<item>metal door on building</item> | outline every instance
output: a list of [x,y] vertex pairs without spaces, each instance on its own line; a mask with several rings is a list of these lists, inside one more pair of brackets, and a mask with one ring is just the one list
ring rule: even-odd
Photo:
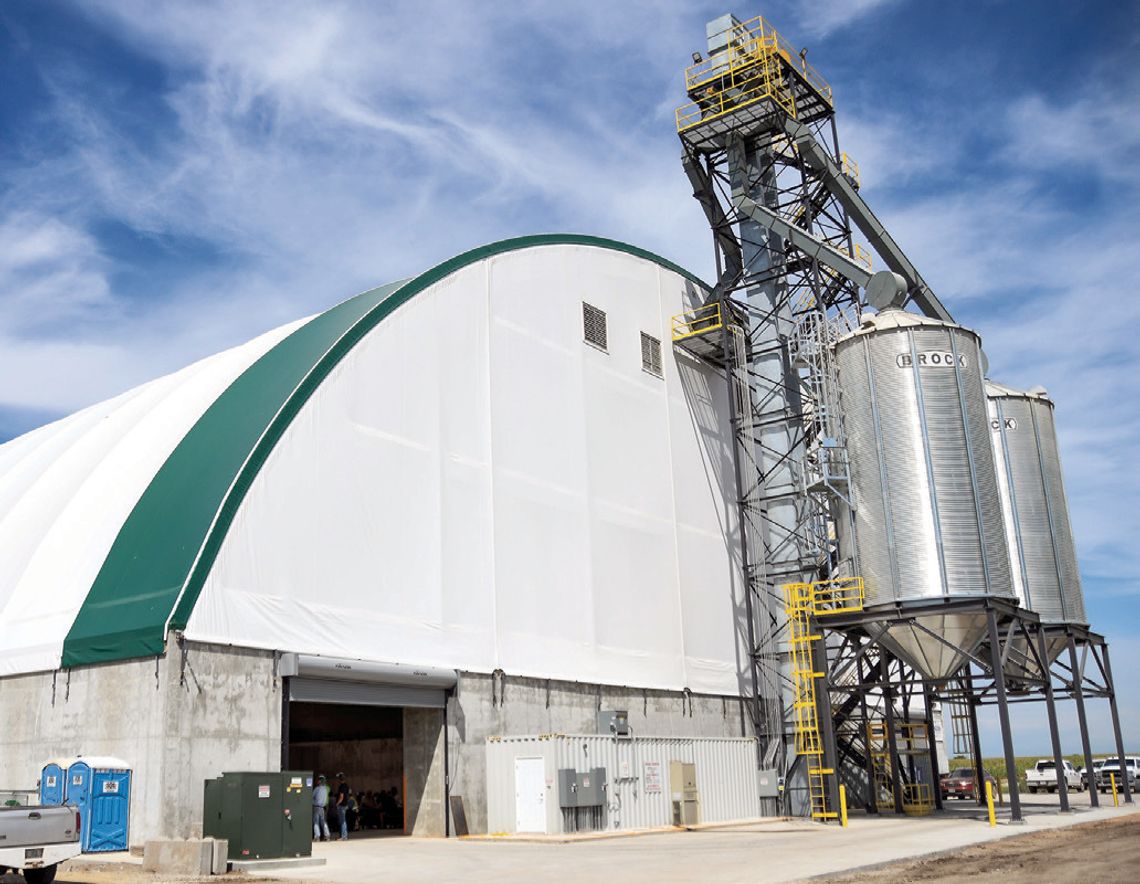
[[516,805],[516,833],[547,833],[546,812],[545,762],[542,757],[537,758],[518,758],[514,759],[515,771]]

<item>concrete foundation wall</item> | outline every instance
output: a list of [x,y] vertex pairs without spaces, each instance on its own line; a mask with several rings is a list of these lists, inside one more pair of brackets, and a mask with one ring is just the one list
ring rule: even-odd
[[65,672],[15,676],[0,680],[0,785],[4,788],[35,789],[44,763],[55,757],[75,755],[113,755],[130,762],[133,770],[129,841],[136,846],[153,837],[200,837],[204,780],[228,770],[278,770],[280,761],[280,690],[273,677],[273,653],[211,646],[188,646],[184,669],[181,650],[174,644],[165,657],[83,668]]
[[448,703],[448,726],[451,796],[461,796],[471,833],[487,832],[486,755],[485,740],[492,736],[553,733],[596,733],[598,710],[627,710],[632,730],[639,735],[727,737],[752,736],[751,723],[739,698],[685,695],[681,693],[624,688],[506,676],[492,691],[494,676],[462,672],[455,696]]
[[[203,781],[227,771],[281,769],[281,690],[272,652],[187,643],[185,652],[174,642],[165,657],[60,672],[0,678],[0,788],[35,789],[43,765],[53,757],[79,754],[120,756],[134,769],[130,843],[139,846],[147,839],[201,837]],[[445,834],[445,772],[450,775],[450,795],[462,797],[470,832],[487,831],[486,742],[487,736],[595,732],[598,709],[627,709],[634,732],[639,735],[733,737],[750,735],[746,711],[738,699],[534,679],[462,673],[454,696],[448,700],[446,751],[440,709],[405,709],[403,770],[408,786],[399,790],[407,809],[408,831],[419,836]]]
[[442,724],[442,710],[434,709],[406,708],[404,714],[404,767],[407,786],[404,802],[406,813],[406,830],[409,834],[441,836],[445,835],[444,788],[444,734]]

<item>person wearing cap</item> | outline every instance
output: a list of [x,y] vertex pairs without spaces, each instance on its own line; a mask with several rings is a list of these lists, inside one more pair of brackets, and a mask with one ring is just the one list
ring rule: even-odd
[[330,840],[330,834],[327,817],[327,808],[329,797],[329,790],[325,776],[321,775],[317,777],[317,784],[312,791],[313,827],[313,836],[314,840],[326,841]]
[[338,782],[335,799],[335,808],[339,830],[340,841],[348,841],[347,814],[350,794],[350,790],[343,772],[338,772],[336,775]]

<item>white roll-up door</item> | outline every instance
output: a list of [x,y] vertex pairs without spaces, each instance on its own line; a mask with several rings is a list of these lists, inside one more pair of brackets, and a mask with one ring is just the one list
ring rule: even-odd
[[457,683],[457,673],[453,670],[308,655],[284,654],[280,664],[280,674],[289,678],[289,697],[290,701],[355,705],[440,708],[445,707],[447,691]]

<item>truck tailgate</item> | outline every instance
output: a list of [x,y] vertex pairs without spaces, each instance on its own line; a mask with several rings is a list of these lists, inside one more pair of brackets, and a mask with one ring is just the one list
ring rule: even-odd
[[38,846],[78,841],[79,835],[76,826],[77,811],[73,807],[56,806],[52,807],[24,807],[0,808],[0,849],[27,846]]

